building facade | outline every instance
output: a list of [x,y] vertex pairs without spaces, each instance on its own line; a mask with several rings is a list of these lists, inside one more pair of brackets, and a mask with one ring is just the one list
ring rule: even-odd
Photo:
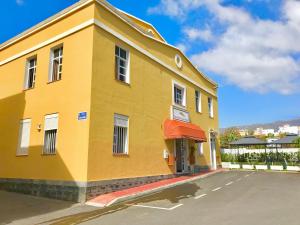
[[1,127],[0,136],[0,189],[60,199],[82,202],[97,195],[186,173],[196,173],[202,170],[215,169],[221,164],[218,137],[218,109],[217,84],[196,69],[184,54],[176,48],[168,44],[152,25],[117,9],[102,0],[83,0],[10,40],[0,45],[0,123]]

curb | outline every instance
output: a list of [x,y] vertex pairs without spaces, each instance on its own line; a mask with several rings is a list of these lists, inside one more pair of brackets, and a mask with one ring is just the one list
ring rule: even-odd
[[97,203],[91,202],[87,202],[84,204],[88,205],[102,208],[105,207],[111,206],[111,205],[127,201],[136,199],[137,198],[151,194],[153,194],[166,189],[181,185],[182,184],[186,183],[200,179],[202,179],[215,174],[226,171],[223,169],[218,169],[220,170],[213,171],[206,174],[201,175],[197,176],[181,181],[171,184],[169,184],[159,187],[153,189],[140,192],[132,194],[126,195],[119,197],[116,198],[110,202],[106,204]]

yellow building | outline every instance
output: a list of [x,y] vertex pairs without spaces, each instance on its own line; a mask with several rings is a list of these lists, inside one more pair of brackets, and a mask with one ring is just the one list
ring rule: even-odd
[[184,54],[175,47],[167,43],[152,25],[113,7],[104,0],[83,0],[10,40],[0,45],[0,152],[0,188],[13,191],[55,198],[82,202],[96,195],[143,184],[186,173],[195,173],[207,169],[216,169],[221,163],[217,136],[218,130],[218,111],[217,84],[196,69]]

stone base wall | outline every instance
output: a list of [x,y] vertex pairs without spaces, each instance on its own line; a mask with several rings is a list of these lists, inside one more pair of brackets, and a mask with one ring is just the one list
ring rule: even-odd
[[85,202],[85,193],[86,189],[85,187],[81,187],[74,182],[54,181],[37,180],[27,179],[6,179],[0,178],[0,190],[4,190],[37,196],[50,198],[69,201],[78,202]]
[[153,176],[130,178],[109,180],[89,182],[56,181],[42,180],[24,179],[0,178],[0,190],[4,190],[8,191],[15,192],[37,196],[50,198],[69,201],[76,202],[84,202],[92,198],[102,194],[110,193],[116,191],[151,183],[170,178],[174,177],[177,175],[172,174],[168,175]]
[[[129,178],[108,180],[88,182],[60,181],[39,180],[27,179],[10,179],[0,178],[0,190],[4,190],[37,196],[50,198],[69,201],[76,202],[84,202],[99,195],[114,192],[116,191],[151,183],[166,179],[172,178],[178,176],[175,174],[168,174],[170,175],[149,176],[143,177]],[[209,170],[209,166],[194,166],[191,172],[193,174],[198,173],[205,170]]]
[[166,179],[172,178],[176,176],[177,175],[171,174],[169,175],[152,176],[142,177],[132,178],[120,179],[101,181],[93,182],[89,182],[87,188],[86,192],[86,196],[87,200],[88,200],[99,195],[109,193],[116,191],[139,186],[155,182]]

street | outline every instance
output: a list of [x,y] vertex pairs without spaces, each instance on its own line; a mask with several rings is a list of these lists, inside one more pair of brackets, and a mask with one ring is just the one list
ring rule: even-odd
[[300,194],[299,189],[300,183],[299,174],[288,173],[270,172],[238,171],[227,171],[213,175],[209,177],[168,189],[161,192],[103,209],[95,208],[90,206],[74,205],[70,208],[60,209],[59,213],[52,212],[51,215],[44,216],[42,215],[26,219],[15,221],[15,224],[71,224],[138,225],[144,224],[155,225],[174,225],[187,224],[192,225],[196,224],[217,225],[240,225],[257,224],[268,225],[299,224],[299,217],[298,217]]

